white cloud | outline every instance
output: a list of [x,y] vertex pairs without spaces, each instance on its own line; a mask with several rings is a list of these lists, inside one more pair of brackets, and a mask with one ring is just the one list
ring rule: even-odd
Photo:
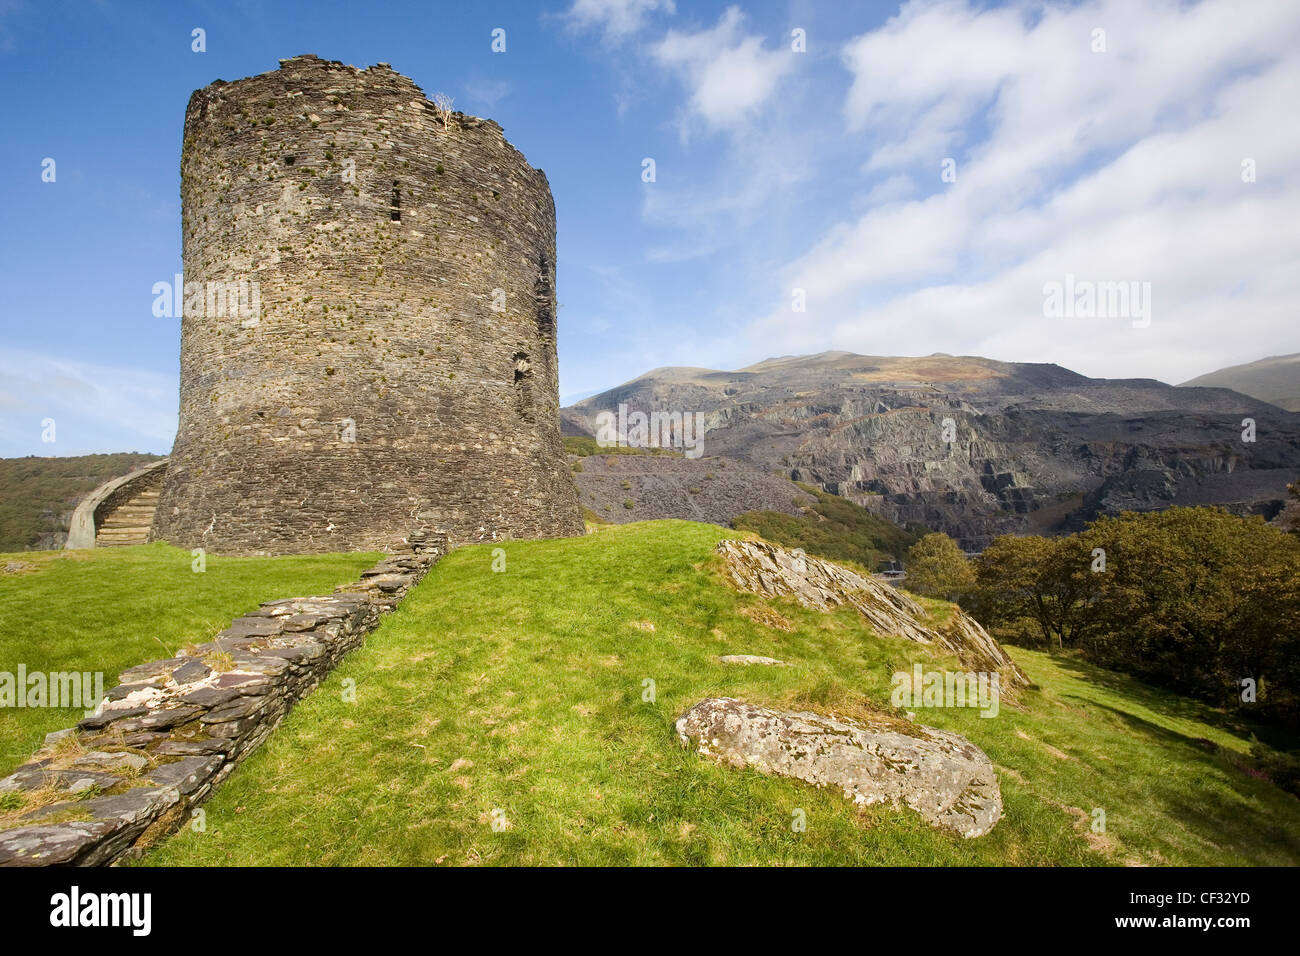
[[472,103],[480,104],[488,110],[494,109],[499,102],[511,93],[512,87],[508,81],[501,79],[490,79],[479,77],[473,77],[464,84],[465,92],[468,100]]
[[[176,432],[178,383],[176,377],[142,370],[101,365],[10,349],[0,356],[0,407],[6,412],[0,420],[0,453],[5,456],[34,455],[70,455],[114,451],[168,451]],[[43,418],[55,420],[55,441],[49,444],[41,440]]]
[[[1296,349],[1294,262],[1300,261],[1300,132],[1293,121],[1300,78],[1300,3],[1253,4],[1248,17],[1233,3],[1209,0],[1193,5],[1154,0],[1108,0],[1075,6],[1030,4],[980,11],[963,2],[910,4],[884,26],[847,44],[842,56],[854,79],[844,105],[846,134],[865,140],[872,151],[866,168],[891,176],[912,176],[931,194],[903,202],[883,182],[862,214],[833,226],[782,273],[783,286],[807,289],[808,313],[776,308],[750,331],[756,354],[841,348],[880,354],[979,353],[1002,359],[1054,361],[1090,374],[1155,376],[1176,382],[1223,364]],[[1120,320],[1047,320],[1042,315],[1042,285],[1067,274],[1096,281],[1151,281],[1154,313],[1148,330]],[[940,161],[950,154],[958,159],[956,184],[939,182]],[[1258,182],[1243,184],[1240,173],[1245,156],[1258,161]],[[1090,51],[1093,28],[1106,29],[1107,52]]]
[[737,6],[727,9],[713,28],[691,33],[671,29],[652,49],[652,55],[662,65],[677,71],[689,88],[689,112],[713,127],[735,127],[750,119],[777,91],[779,84],[794,65],[794,55],[784,50],[765,51],[763,37],[742,33],[743,14]]
[[7,21],[25,11],[25,5],[23,0],[0,0],[0,52],[12,52],[16,46],[13,32]]
[[608,39],[619,40],[638,32],[645,26],[650,14],[660,10],[670,15],[675,12],[674,0],[576,0],[564,15],[574,30],[601,28]]

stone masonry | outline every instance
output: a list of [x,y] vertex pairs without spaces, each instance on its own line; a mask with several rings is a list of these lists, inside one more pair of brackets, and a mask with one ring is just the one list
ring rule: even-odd
[[453,544],[501,538],[579,535],[584,528],[562,450],[558,414],[555,276],[555,210],[546,177],[507,142],[496,122],[438,109],[413,82],[382,63],[364,70],[306,55],[283,60],[279,70],[232,82],[218,81],[194,93],[187,108],[181,168],[184,286],[179,427],[150,536],[184,547],[249,554],[376,549],[416,523],[446,533]]
[[446,551],[446,538],[413,531],[406,547],[362,574],[361,580],[324,596],[283,599],[266,603],[188,653],[125,670],[96,713],[71,729],[50,734],[34,758],[0,782],[0,798],[21,804],[0,818],[0,866],[103,865],[153,844],[190,821],[192,809],[272,732],[292,705],[316,686],[344,654],[356,647]]

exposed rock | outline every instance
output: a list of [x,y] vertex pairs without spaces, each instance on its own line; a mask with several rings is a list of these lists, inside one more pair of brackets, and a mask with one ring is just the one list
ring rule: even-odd
[[0,866],[46,866],[72,863],[86,848],[97,844],[109,837],[118,828],[116,822],[104,820],[70,821],[54,824],[36,824],[0,832]]
[[43,742],[43,749],[47,750],[53,747],[60,741],[75,733],[75,729],[71,728],[67,728],[62,730],[51,732],[46,735]]
[[837,564],[761,541],[725,540],[715,549],[724,557],[730,578],[739,589],[759,594],[791,597],[806,607],[826,612],[843,605],[855,607],[878,635],[902,637],[956,655],[963,665],[978,670],[1001,671],[1011,683],[1027,684],[1028,680],[992,637],[978,623],[955,607],[951,619],[938,627],[925,623],[929,617],[920,604],[893,588]]
[[696,704],[675,723],[682,745],[695,745],[700,754],[719,763],[737,768],[752,767],[764,773],[795,778],[820,787],[834,786],[859,805],[886,803],[909,806],[930,823],[969,838],[987,834],[1002,816],[1001,792],[990,759],[977,747],[959,735],[911,723],[903,733],[895,722],[883,717],[875,726],[808,713],[771,710],[728,698],[712,698]]
[[741,654],[742,655],[723,655],[718,658],[719,662],[726,664],[750,666],[748,665],[761,665],[786,667],[791,666],[787,662],[766,656]]
[[205,738],[200,740],[186,740],[170,739],[162,742],[153,751],[158,755],[193,756],[228,752],[232,747],[231,741],[221,738]]
[[571,457],[580,503],[605,521],[616,523],[675,518],[704,522],[730,527],[737,516],[752,510],[772,510],[798,516],[801,512],[796,502],[812,502],[812,498],[789,479],[738,460],[708,457],[693,458],[662,454],[597,454],[583,458]]
[[172,678],[178,685],[202,679],[210,674],[212,670],[198,660],[190,660],[172,672]]
[[71,767],[58,769],[50,767],[47,761],[37,761],[23,766],[7,777],[0,779],[0,794],[25,791],[34,791],[48,786],[57,792],[76,794],[97,787],[105,789],[120,783],[120,778],[111,773],[99,770]]
[[[561,411],[566,433],[595,435],[599,413],[616,411],[619,403],[646,414],[675,410],[704,414],[703,450],[839,494],[896,523],[918,522],[953,535],[968,550],[981,550],[995,534],[1075,530],[1101,513],[1212,503],[1239,513],[1275,514],[1300,468],[1300,416],[1221,388],[1176,388],[1156,381],[1091,379],[1055,365],[1009,363],[969,356],[887,357],[832,352],[772,359],[737,371],[662,367]],[[1261,425],[1257,443],[1240,442],[1242,416],[1257,418]]]
[[196,755],[158,766],[147,775],[147,782],[159,787],[176,789],[181,795],[190,795],[214,775],[224,762],[221,756]]
[[118,752],[90,751],[76,757],[73,761],[73,765],[80,769],[140,771],[148,765],[150,760],[142,755],[126,751]]

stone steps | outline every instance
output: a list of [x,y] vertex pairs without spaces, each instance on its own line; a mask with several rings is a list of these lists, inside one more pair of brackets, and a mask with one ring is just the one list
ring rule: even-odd
[[159,490],[150,490],[141,492],[116,509],[101,521],[96,533],[95,542],[97,547],[131,546],[146,543],[159,498]]

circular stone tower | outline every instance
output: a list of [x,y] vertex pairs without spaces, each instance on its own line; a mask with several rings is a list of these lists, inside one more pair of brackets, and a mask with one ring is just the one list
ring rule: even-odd
[[187,108],[181,170],[184,275],[179,426],[151,537],[219,552],[287,553],[379,549],[416,527],[445,531],[452,542],[580,534],[584,526],[560,439],[556,353],[555,214],[547,178],[508,143],[496,123],[438,109],[412,81],[383,64],[362,70],[308,55],[282,61],[280,70],[230,83],[219,81],[193,94]]

